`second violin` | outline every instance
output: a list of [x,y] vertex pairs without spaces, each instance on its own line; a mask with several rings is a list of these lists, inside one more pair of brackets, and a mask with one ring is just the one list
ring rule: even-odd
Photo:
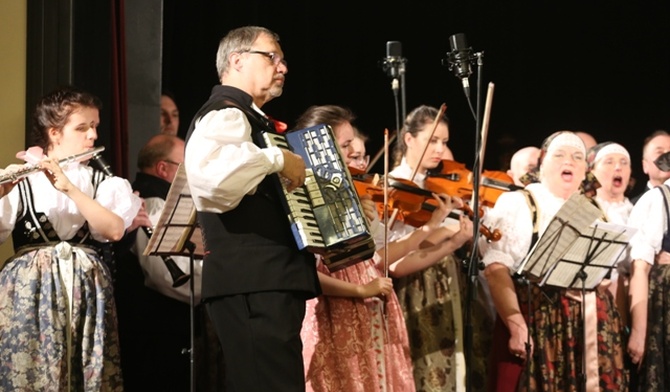
[[[426,188],[443,190],[449,194],[456,195],[464,199],[468,199],[472,197],[473,189],[472,171],[468,170],[464,164],[449,160],[442,160],[435,169],[428,171],[425,182]],[[502,193],[514,190],[521,189],[514,182],[512,178],[504,172],[485,170],[482,173],[482,178],[479,193],[480,205],[488,207],[493,207],[498,198]]]
[[[387,201],[389,210],[399,210],[399,220],[414,227],[420,227],[429,221],[433,212],[437,206],[433,193],[429,190],[424,190],[408,180],[396,179],[389,179]],[[378,185],[382,178],[376,174],[363,173],[350,169],[358,195],[369,195],[376,204],[381,218],[385,211],[383,186]],[[481,225],[479,231],[488,241],[497,241],[503,236],[498,229],[493,230]],[[475,212],[465,203],[461,209],[471,220]],[[451,212],[448,217],[458,219],[459,213]],[[435,190],[435,193],[448,193],[443,190]],[[479,214],[484,214],[480,208]]]

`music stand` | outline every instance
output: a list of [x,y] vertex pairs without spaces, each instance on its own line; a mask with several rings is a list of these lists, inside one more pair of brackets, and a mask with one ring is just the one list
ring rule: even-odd
[[[616,268],[615,264],[625,252],[629,241],[636,229],[627,226],[614,224],[601,221],[602,212],[583,195],[575,194],[561,208],[522,264],[519,273],[525,273],[533,281],[540,286],[544,285],[567,289],[578,289],[581,293],[581,310],[583,325],[581,340],[583,351],[582,355],[581,380],[583,391],[586,387],[586,331],[585,310],[586,291],[595,289],[612,269]],[[530,313],[530,295],[528,301],[528,309]],[[527,371],[527,377],[531,377]]]
[[201,231],[196,222],[196,209],[189,189],[184,166],[180,164],[170,188],[162,211],[153,233],[143,253],[144,255],[173,256],[189,256],[189,266],[191,278],[189,282],[190,292],[190,346],[188,350],[190,357],[190,371],[191,391],[195,392],[195,360],[194,356],[195,338],[195,309],[194,260],[196,256],[200,258],[204,257],[204,250]]

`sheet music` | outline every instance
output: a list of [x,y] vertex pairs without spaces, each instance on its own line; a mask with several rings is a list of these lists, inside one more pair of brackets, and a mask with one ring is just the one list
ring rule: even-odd
[[[582,267],[586,277],[583,284],[584,289],[594,289],[615,266],[621,255],[625,252],[629,238],[625,231],[612,231],[604,229],[599,225],[590,232],[580,236],[555,265],[554,269],[545,276],[541,284],[569,288],[582,289],[582,280],[577,277]],[[589,264],[583,267],[586,260]]]
[[[520,270],[536,280],[540,280],[539,284],[567,288],[584,289],[592,289],[596,287],[626,252],[628,243],[636,230],[631,227],[600,221],[602,212],[584,196],[576,194],[567,201],[552,220],[540,239],[524,261]],[[581,270],[586,274],[584,281],[579,277]]]
[[202,236],[199,228],[196,224],[196,209],[190,193],[183,163],[178,169],[175,178],[170,187],[163,210],[152,235],[144,251],[144,255],[167,255],[186,254],[185,247],[187,241],[191,241],[195,246],[194,255],[201,257],[204,253],[202,242]]
[[585,197],[579,194],[573,194],[563,205],[554,217],[524,260],[517,272],[528,274],[530,278],[537,279],[541,278],[551,267],[550,261],[555,261],[565,253],[579,236],[598,219],[602,216],[602,212]]

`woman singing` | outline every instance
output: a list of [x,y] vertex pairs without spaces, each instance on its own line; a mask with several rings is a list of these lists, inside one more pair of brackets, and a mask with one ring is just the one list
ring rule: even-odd
[[[551,135],[542,145],[539,168],[539,183],[531,183],[522,191],[503,193],[484,218],[484,222],[498,228],[504,233],[499,242],[481,243],[486,276],[498,316],[493,339],[490,391],[511,391],[528,390],[533,391],[576,391],[584,389],[591,391],[623,391],[628,389],[628,377],[624,367],[622,346],[623,342],[623,327],[611,293],[604,284],[582,298],[579,290],[571,290],[531,284],[531,294],[523,281],[514,278],[524,257],[531,251],[535,226],[540,237],[563,204],[574,194],[578,193],[586,174],[585,145],[574,132],[562,131]],[[585,325],[593,329],[584,336]],[[586,312],[582,314],[582,299]]]

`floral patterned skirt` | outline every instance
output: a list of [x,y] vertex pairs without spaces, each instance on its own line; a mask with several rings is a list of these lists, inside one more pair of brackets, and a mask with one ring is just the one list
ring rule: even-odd
[[[307,391],[332,392],[372,392],[376,391],[397,392],[414,392],[414,386],[407,334],[401,310],[395,295],[386,296],[385,300],[376,297],[364,299],[329,296],[322,295],[308,301],[301,336],[303,343],[303,353]],[[330,273],[323,265],[319,265],[319,271],[341,280],[358,284],[368,283],[380,275],[370,259],[353,265],[341,270]]]
[[[119,346],[112,282],[108,269],[92,251],[71,247],[66,243],[29,251],[9,260],[0,272],[0,391],[123,391]],[[71,251],[68,255],[60,252],[62,244]]]
[[[463,342],[465,308],[467,300],[467,277],[456,258],[450,255],[432,267],[399,279],[395,286],[406,321],[414,370],[414,377],[417,391],[462,391],[467,384]],[[472,358],[467,362],[470,369],[471,391],[486,391],[488,354],[492,337],[493,322],[482,284],[478,285],[477,300],[472,305],[472,331],[473,337]],[[461,310],[461,315],[454,314],[454,305]]]
[[647,334],[645,344],[645,352],[643,362],[638,379],[639,391],[667,391],[670,387],[670,355],[667,350],[670,350],[670,265],[654,265],[651,269],[649,275],[649,292]]
[[[584,357],[582,303],[565,294],[565,290],[555,289],[533,285],[529,294],[526,286],[517,285],[518,300],[524,316],[528,321],[528,310],[530,305],[533,322],[529,323],[530,333],[533,339],[534,349],[529,371],[532,376],[528,377],[526,372],[522,373],[517,387],[511,390],[526,391],[529,383],[531,391],[582,391],[582,365]],[[600,391],[627,391],[629,379],[624,364],[624,329],[612,295],[608,289],[597,289],[595,293],[595,304],[597,323],[597,359],[598,377],[597,382]],[[504,342],[497,342],[496,347],[502,347]]]

